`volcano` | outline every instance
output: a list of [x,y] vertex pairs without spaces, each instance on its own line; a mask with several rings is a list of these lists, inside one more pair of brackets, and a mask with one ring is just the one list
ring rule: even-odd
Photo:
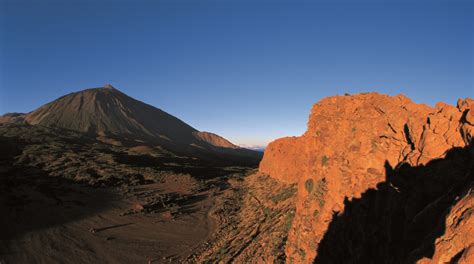
[[9,114],[4,116],[3,120],[19,122],[21,118],[28,124],[76,131],[97,137],[108,142],[136,145],[141,142],[161,147],[169,151],[182,155],[201,156],[231,156],[251,158],[260,158],[260,153],[239,147],[226,139],[214,133],[199,131],[176,117],[160,109],[135,99],[123,93],[108,83],[102,87],[88,89],[68,94],[42,106],[31,112],[24,115],[18,114]]

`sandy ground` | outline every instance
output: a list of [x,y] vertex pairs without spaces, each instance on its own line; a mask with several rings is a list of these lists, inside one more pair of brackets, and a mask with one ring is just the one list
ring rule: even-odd
[[143,212],[125,214],[145,200],[164,193],[190,194],[189,190],[183,189],[184,183],[168,183],[122,188],[97,188],[57,185],[48,191],[24,188],[20,196],[16,191],[14,196],[7,197],[0,205],[2,214],[1,220],[0,263],[149,263],[176,263],[190,255],[193,249],[208,239],[213,232],[214,224],[209,212],[212,207],[214,198],[209,191],[195,192],[186,204],[179,206],[180,215],[171,219],[166,214],[157,212],[147,213]]

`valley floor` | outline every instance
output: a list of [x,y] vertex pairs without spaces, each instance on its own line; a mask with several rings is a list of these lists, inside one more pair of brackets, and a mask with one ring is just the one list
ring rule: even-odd
[[[214,229],[213,219],[208,216],[213,203],[215,189],[195,191],[180,187],[186,183],[173,184],[166,182],[141,186],[108,189],[73,186],[56,185],[46,192],[25,188],[19,197],[18,193],[3,198],[1,228],[2,235],[0,257],[1,263],[145,263],[149,261],[153,263],[174,262],[189,255],[196,246],[207,240]],[[166,203],[169,198],[169,210],[155,205],[155,200]],[[180,204],[180,199],[187,200]]]
[[267,176],[252,172],[225,176],[203,182],[184,175],[169,176],[160,182],[144,185],[121,187],[94,188],[58,181],[54,178],[36,178],[43,183],[15,188],[15,192],[0,194],[1,219],[0,263],[180,263],[227,262],[246,263],[259,261],[283,263],[286,238],[294,213],[293,200],[296,190],[294,186],[281,184]]

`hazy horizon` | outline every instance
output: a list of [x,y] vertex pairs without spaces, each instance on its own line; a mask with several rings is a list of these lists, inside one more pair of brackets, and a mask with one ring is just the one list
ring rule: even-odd
[[305,130],[311,106],[324,97],[338,94],[367,92],[371,91],[393,95],[403,93],[415,102],[433,105],[439,101],[455,105],[457,98],[474,97],[474,23],[473,19],[474,3],[467,1],[369,1],[329,3],[325,1],[299,2],[234,1],[225,4],[212,1],[159,1],[155,3],[144,1],[113,3],[109,1],[74,1],[73,5],[54,1],[6,1],[0,3],[0,113],[13,112],[28,112],[65,94],[110,83],[130,96],[161,109],[179,118],[197,129],[216,133],[239,145],[264,145],[279,137],[301,135]]

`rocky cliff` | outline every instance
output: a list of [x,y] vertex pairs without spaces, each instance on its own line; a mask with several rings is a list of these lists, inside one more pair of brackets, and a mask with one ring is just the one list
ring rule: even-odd
[[472,99],[459,100],[456,107],[439,102],[435,107],[414,103],[402,94],[394,97],[373,93],[348,96],[338,96],[326,98],[314,105],[311,111],[307,130],[302,136],[278,139],[269,145],[260,164],[260,171],[286,183],[297,183],[296,213],[285,248],[287,261],[298,263],[382,263],[422,263],[452,261],[473,261],[474,225],[472,216],[473,208],[473,149],[471,143],[474,132],[474,103]]

